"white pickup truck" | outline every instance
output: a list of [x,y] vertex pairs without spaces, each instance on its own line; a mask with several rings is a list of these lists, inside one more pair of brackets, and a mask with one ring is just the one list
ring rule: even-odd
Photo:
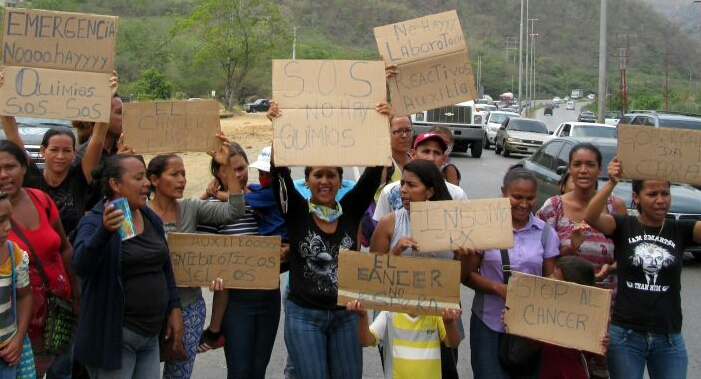
[[487,112],[483,111],[477,111],[474,101],[468,101],[450,106],[434,109],[412,114],[411,117],[414,133],[414,137],[421,133],[426,132],[434,125],[443,125],[447,127],[452,131],[454,139],[453,151],[460,152],[467,152],[469,147],[472,158],[477,158],[481,157],[486,136],[485,124]]

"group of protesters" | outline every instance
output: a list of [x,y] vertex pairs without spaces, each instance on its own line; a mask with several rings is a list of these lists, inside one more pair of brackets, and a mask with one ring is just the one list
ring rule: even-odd
[[[52,378],[191,378],[196,355],[223,346],[229,378],[265,378],[281,314],[284,307],[284,338],[289,356],[284,375],[288,378],[360,378],[363,374],[362,346],[379,346],[385,377],[457,378],[457,347],[469,332],[472,370],[475,378],[511,378],[514,374],[498,360],[499,343],[507,330],[502,318],[507,291],[506,272],[516,271],[615,290],[609,333],[600,336],[605,356],[543,343],[536,370],[520,376],[538,378],[641,378],[646,367],[651,378],[685,378],[688,360],[681,331],[680,276],[685,245],[701,241],[701,222],[665,218],[670,205],[670,182],[654,180],[633,181],[634,216],[611,192],[622,175],[624,162],[615,157],[607,167],[610,180],[597,190],[597,179],[603,168],[601,154],[593,144],[579,144],[570,151],[567,177],[572,181],[561,194],[547,200],[540,210],[536,209],[537,181],[529,171],[515,167],[506,171],[500,193],[510,201],[514,246],[507,250],[476,251],[469,246],[455,246],[452,251],[424,252],[411,234],[411,203],[423,201],[467,200],[459,181],[470,182],[448,158],[453,145],[450,130],[438,127],[414,138],[410,118],[394,116],[388,102],[379,103],[375,111],[388,116],[392,166],[366,168],[355,185],[345,186],[342,167],[306,166],[302,191],[298,191],[288,168],[275,166],[274,151],[266,147],[252,165],[242,147],[219,132],[219,150],[210,151],[212,182],[201,184],[201,198],[182,199],[187,182],[183,159],[175,154],[159,155],[146,162],[122,143],[121,104],[115,73],[108,84],[114,89],[110,122],[77,125],[90,136],[78,147],[73,132],[53,128],[45,134],[40,148],[46,164],[41,171],[25,152],[14,117],[1,117],[6,139],[0,142],[0,276],[1,280],[0,378],[19,376],[29,336],[36,376]],[[462,309],[445,308],[439,317],[383,311],[370,315],[360,300],[338,306],[339,249],[360,250],[365,246],[371,253],[460,261],[460,282],[475,291],[468,327],[463,327]],[[177,287],[167,243],[168,232],[281,236],[280,258],[289,273],[282,305],[279,290],[224,289],[228,284],[217,277],[209,288],[215,292],[211,320],[205,329],[206,307],[200,287]],[[78,320],[71,347],[58,354],[46,350],[46,308],[49,295],[71,301]],[[125,240],[119,232],[127,217],[136,235]],[[284,111],[273,100],[267,115],[272,121]],[[259,184],[248,183],[248,168],[258,169]],[[159,360],[166,361],[162,375]]]

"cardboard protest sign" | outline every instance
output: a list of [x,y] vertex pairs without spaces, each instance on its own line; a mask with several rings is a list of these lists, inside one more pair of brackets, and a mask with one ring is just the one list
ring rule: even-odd
[[2,70],[5,84],[0,89],[0,114],[44,118],[59,118],[97,122],[108,122],[112,98],[109,81],[114,65],[118,21],[117,17],[5,7],[4,11],[2,35]]
[[184,233],[168,233],[168,243],[177,286],[203,286],[208,287],[215,278],[222,278],[225,288],[256,289],[275,289],[279,287],[280,248],[281,242],[280,236],[239,236]]
[[600,339],[608,330],[610,308],[612,291],[517,272],[513,272],[508,285],[504,321],[510,333],[562,346],[584,350],[599,354],[603,353]]
[[5,65],[77,71],[111,73],[114,67],[118,22],[118,17],[31,9],[4,8],[2,47],[2,61]]
[[456,10],[446,12],[374,28],[375,37],[379,51],[387,65],[397,64],[398,75],[388,80],[394,113],[399,116],[455,104],[478,98],[473,74],[463,34]]
[[426,253],[440,251],[449,251],[458,246],[465,246],[481,250],[492,249],[507,249],[513,247],[513,233],[510,201],[506,198],[497,198],[463,201],[437,201],[411,202],[411,235],[418,242],[420,249],[419,253]]
[[344,305],[353,300],[360,300],[365,308],[385,310],[415,314],[438,315],[446,308],[459,308],[460,294],[460,261],[396,256],[388,254],[365,253],[343,250],[339,252],[338,285],[338,305]]
[[213,135],[220,130],[219,103],[214,100],[197,100],[195,101],[170,101],[127,103],[123,104],[123,123],[124,143],[140,154],[180,152],[186,151],[203,152],[219,149],[220,141]]
[[273,60],[273,97],[283,111],[281,116],[273,120],[274,133],[273,140],[275,165],[283,166],[327,165],[332,166],[366,166],[389,165],[391,161],[388,117],[377,112],[375,108],[378,103],[386,100],[386,89],[383,63],[379,61],[301,60]]
[[689,129],[627,125],[618,125],[618,156],[622,161],[624,177],[631,179],[652,179],[701,185],[701,131]]
[[4,83],[0,88],[0,115],[21,116],[43,118],[52,118],[101,122],[109,122],[112,94],[109,84],[111,74],[88,72],[74,72],[61,70],[12,66],[5,66],[0,69],[3,73]]

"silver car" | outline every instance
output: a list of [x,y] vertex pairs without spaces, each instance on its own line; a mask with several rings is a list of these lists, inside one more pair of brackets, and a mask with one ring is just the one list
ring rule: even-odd
[[538,120],[526,118],[512,117],[505,121],[498,131],[495,141],[495,154],[502,153],[504,157],[508,157],[512,153],[531,154],[537,150],[549,136],[550,134],[545,124]]
[[486,134],[484,144],[484,148],[489,148],[489,146],[495,143],[497,132],[505,120],[511,117],[519,117],[518,113],[503,111],[493,111],[488,114],[487,120],[485,124]]

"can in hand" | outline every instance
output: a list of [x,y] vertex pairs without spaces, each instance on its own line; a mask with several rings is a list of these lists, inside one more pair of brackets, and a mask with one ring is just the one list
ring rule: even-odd
[[121,240],[125,240],[133,237],[136,235],[135,231],[131,212],[126,198],[122,197],[117,199],[110,201],[110,204],[114,205],[116,209],[122,210],[124,218],[118,230]]

